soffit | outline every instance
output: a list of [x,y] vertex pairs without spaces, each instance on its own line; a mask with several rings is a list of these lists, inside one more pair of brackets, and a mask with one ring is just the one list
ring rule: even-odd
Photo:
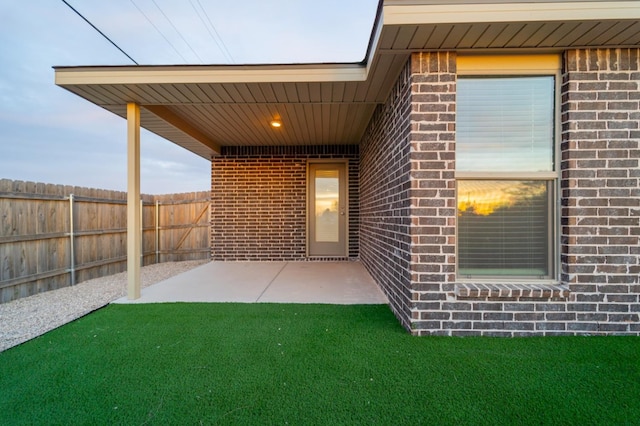
[[637,47],[640,43],[640,1],[513,1],[509,2],[497,0],[490,2],[474,0],[444,2],[432,1],[419,2],[402,0],[388,0],[385,4],[383,19],[384,23],[378,47],[378,53],[398,53],[402,51],[430,50],[505,49],[543,49],[560,50],[565,48],[610,46],[621,47]]
[[468,23],[457,24],[399,25],[385,26],[380,41],[379,53],[396,54],[401,51],[436,50],[470,50],[483,49],[504,50],[541,49],[558,50],[571,47],[596,47],[603,46],[630,47],[640,45],[640,22],[635,20],[595,21],[577,21],[566,23],[561,22],[495,23],[478,24]]
[[[640,1],[503,1],[461,0],[452,2],[432,1],[387,0],[383,2],[373,30],[368,55],[363,63],[224,66],[136,66],[114,67],[56,67],[56,84],[122,117],[126,117],[126,103],[135,102],[143,106],[140,125],[206,158],[216,155],[220,146],[350,144],[359,143],[376,106],[384,102],[411,52],[425,50],[449,50],[482,52],[509,51],[558,51],[573,47],[638,47],[640,43]],[[174,119],[168,121],[152,111],[155,105]],[[268,125],[273,118],[281,119],[284,126],[276,130]]]
[[[206,146],[149,112],[145,107],[160,105],[185,122],[195,127],[219,146],[358,144],[376,106],[384,102],[395,79],[387,78],[387,72],[397,75],[406,62],[406,55],[396,56],[377,57],[369,66],[362,64],[326,64],[255,66],[231,67],[227,66],[123,67],[57,67],[56,72],[56,84],[126,119],[126,103],[133,102],[142,105],[141,126],[206,158],[216,154],[216,150]],[[269,124],[275,117],[284,123],[280,129],[272,129]]]

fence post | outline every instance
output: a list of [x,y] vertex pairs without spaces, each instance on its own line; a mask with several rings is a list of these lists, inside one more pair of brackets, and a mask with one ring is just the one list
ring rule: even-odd
[[160,205],[159,200],[156,200],[155,203],[155,264],[159,263],[159,203]]
[[72,286],[76,284],[75,269],[75,261],[74,238],[74,195],[70,193],[69,198],[69,222],[70,226],[69,230],[70,244],[70,270],[71,284]]
[[[82,280],[95,278],[129,269],[128,248],[128,230],[129,220],[126,193],[25,182],[0,179],[0,209],[8,209],[6,222],[12,224],[11,232],[0,233],[0,249],[7,258],[0,261],[37,265],[35,271],[25,271],[12,278],[3,277],[0,283],[1,291],[0,304],[20,297],[30,292],[34,282],[42,282],[42,290],[78,285]],[[179,260],[187,254],[195,258],[206,257],[209,250],[207,244],[210,237],[207,224],[198,222],[206,213],[202,202],[209,203],[206,191],[198,194],[167,194],[166,198],[147,196],[135,199],[143,202],[144,208],[155,209],[155,218],[137,205],[140,210],[133,221],[150,220],[143,229],[137,228],[138,234],[134,239],[139,240],[141,234],[156,241],[148,241],[149,251],[141,244],[135,248],[140,260],[132,263],[139,269],[141,260],[147,265],[146,257],[153,254],[158,264],[171,259],[172,254]],[[24,212],[37,212],[40,214],[24,214]],[[45,226],[40,226],[43,220],[47,221]],[[197,231],[197,237],[190,239]],[[188,247],[182,252],[182,245]],[[126,237],[127,245],[122,243]],[[76,222],[79,228],[76,234]]]

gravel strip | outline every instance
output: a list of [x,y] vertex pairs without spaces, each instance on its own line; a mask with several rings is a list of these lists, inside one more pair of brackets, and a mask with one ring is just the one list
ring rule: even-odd
[[[82,282],[74,286],[37,294],[0,305],[0,352],[36,337],[85,315],[108,304],[114,300],[126,296],[127,278],[127,272],[115,274]],[[200,261],[169,262],[141,267],[141,279],[143,288],[194,268],[206,262]]]

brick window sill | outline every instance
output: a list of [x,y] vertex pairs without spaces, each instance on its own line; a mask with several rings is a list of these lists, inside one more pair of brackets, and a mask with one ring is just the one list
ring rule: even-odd
[[504,284],[482,283],[457,283],[455,286],[455,296],[458,298],[526,298],[549,299],[568,299],[570,295],[570,291],[568,286],[556,284],[538,284],[534,283],[520,284]]

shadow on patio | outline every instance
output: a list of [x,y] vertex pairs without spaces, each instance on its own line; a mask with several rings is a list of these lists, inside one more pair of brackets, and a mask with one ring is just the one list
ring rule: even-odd
[[210,302],[281,303],[365,304],[387,304],[388,300],[360,262],[302,262],[211,262],[143,289],[139,299],[129,301],[126,297],[117,300],[112,303]]

